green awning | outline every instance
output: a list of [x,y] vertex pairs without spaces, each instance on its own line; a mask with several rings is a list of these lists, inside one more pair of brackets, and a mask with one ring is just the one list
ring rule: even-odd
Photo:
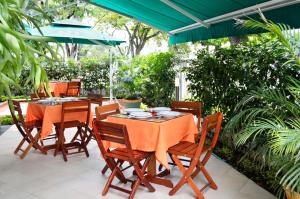
[[258,18],[258,10],[261,10],[268,19],[278,23],[284,23],[296,28],[300,28],[300,1],[294,0],[112,0],[86,0],[90,3],[118,13],[135,19],[145,23],[170,34],[170,43],[173,44],[192,41],[206,40],[208,39],[242,35],[247,34],[258,33],[262,30],[247,30],[236,25],[236,20],[246,18],[244,17]]
[[40,29],[43,34],[40,33],[38,29],[26,29],[32,35],[49,37],[54,39],[60,43],[75,43],[82,44],[99,45],[103,45],[116,46],[126,41],[111,37],[96,30],[92,29],[92,27],[75,20],[64,20],[62,21],[58,21],[54,22],[49,26],[41,27]]

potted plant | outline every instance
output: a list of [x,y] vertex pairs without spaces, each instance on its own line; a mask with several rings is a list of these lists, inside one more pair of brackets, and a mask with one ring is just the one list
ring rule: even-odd
[[126,75],[120,79],[120,81],[117,87],[117,92],[118,90],[116,97],[118,100],[119,104],[123,106],[125,108],[139,108],[141,104],[142,100],[139,96],[137,89],[137,86],[135,81],[137,77],[133,76]]

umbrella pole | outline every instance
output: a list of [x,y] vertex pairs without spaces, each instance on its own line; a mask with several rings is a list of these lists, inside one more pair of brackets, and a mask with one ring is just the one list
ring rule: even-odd
[[110,90],[110,102],[112,102],[113,94],[112,86],[113,86],[112,78],[113,76],[112,59],[112,48],[109,48],[109,63],[110,67],[109,65],[110,69],[109,76],[110,86],[109,84]]

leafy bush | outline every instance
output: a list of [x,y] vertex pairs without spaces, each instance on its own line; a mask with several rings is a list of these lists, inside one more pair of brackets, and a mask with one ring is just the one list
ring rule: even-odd
[[213,109],[219,109],[225,114],[227,120],[232,117],[235,105],[249,92],[259,86],[264,86],[268,88],[286,88],[288,84],[287,78],[289,75],[296,76],[296,72],[291,69],[288,64],[286,67],[281,67],[288,59],[282,46],[270,38],[263,37],[259,40],[245,42],[237,45],[222,48],[219,46],[214,46],[215,50],[212,52],[205,48],[198,51],[196,59],[192,61],[191,65],[185,68],[187,78],[190,82],[189,90],[195,100],[199,100],[204,102],[206,114],[207,114]]
[[150,106],[169,106],[173,98],[174,100],[175,82],[175,78],[176,72],[174,68],[175,62],[175,56],[171,53],[161,53],[149,55],[144,59],[142,74],[141,76],[142,80],[140,85],[141,89],[141,94],[143,97],[143,101]]
[[[104,89],[108,87],[109,79],[109,66],[107,62],[104,58],[82,58],[79,63],[77,63],[71,59],[66,62],[57,62],[50,64],[47,60],[43,59],[38,60],[43,68],[44,68],[47,74],[49,80],[64,80],[71,81],[69,80],[80,78],[83,82],[83,93],[84,93],[96,90],[100,90]],[[19,95],[24,93],[29,94],[32,92],[32,87],[26,82],[27,78],[30,73],[30,67],[25,67],[23,71],[19,80],[20,84],[23,85],[23,92],[18,91],[14,89],[14,95]]]
[[13,125],[14,123],[12,117],[9,115],[5,116],[1,116],[0,119],[0,125]]
[[120,67],[116,75],[117,83],[115,94],[119,97],[127,97],[131,94],[138,94],[142,98],[144,103],[150,106],[168,106],[170,102],[174,97],[175,83],[175,72],[174,65],[175,61],[173,53],[166,52],[168,53],[155,53],[145,56],[138,56],[133,59],[129,65],[128,64]]
[[64,63],[58,62],[57,62],[52,65],[50,65],[46,62],[41,62],[42,67],[45,69],[49,80],[69,80],[78,78],[80,74],[80,70],[81,71],[77,64],[74,60],[71,59]]
[[[288,93],[287,89],[290,83],[289,76],[298,77],[298,72],[292,68],[292,63],[288,62],[289,58],[284,47],[272,37],[267,37],[263,36],[237,45],[226,47],[221,47],[215,44],[213,52],[206,48],[198,51],[196,59],[192,61],[191,65],[185,68],[187,78],[190,82],[189,89],[194,99],[204,101],[204,107],[205,115],[217,109],[225,114],[224,127],[232,117],[233,118],[241,112],[235,112],[237,104],[248,95],[250,91],[256,90],[259,87],[266,88],[263,90],[282,90]],[[255,168],[259,165],[262,165],[262,159],[268,158],[268,154],[261,154],[262,147],[265,143],[267,139],[256,139],[256,145],[248,143],[236,149],[235,143],[236,139],[239,135],[241,128],[231,129],[233,128],[224,128],[215,151],[217,153],[224,158],[228,157],[230,164],[236,167],[245,174],[257,182],[262,183],[264,187],[276,194],[276,189],[269,185],[278,185],[279,181],[276,177],[276,169],[264,168]],[[265,106],[261,101],[267,101],[269,100],[256,99],[253,94],[250,98],[239,104],[243,104],[245,109],[250,108],[254,109]],[[268,102],[274,110],[279,108],[273,97],[272,100]],[[244,124],[246,120],[256,116],[246,115],[240,122]]]
[[109,85],[109,64],[108,62],[102,59],[92,58],[83,58],[80,60],[81,70],[81,75],[83,83],[83,87],[85,91],[89,91],[102,90],[108,87]]

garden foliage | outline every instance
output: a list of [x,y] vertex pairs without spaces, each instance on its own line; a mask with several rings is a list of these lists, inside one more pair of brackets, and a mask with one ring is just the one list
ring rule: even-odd
[[[216,148],[215,153],[219,155],[248,176],[275,194],[279,184],[279,179],[276,178],[277,169],[273,167],[264,167],[262,162],[269,154],[260,153],[265,150],[265,146],[266,139],[262,136],[256,139],[256,143],[246,144],[238,148],[234,145],[243,127],[236,125],[233,130],[232,125],[225,125],[229,120],[235,117],[244,110],[260,110],[261,107],[269,106],[268,114],[276,113],[275,117],[286,113],[286,107],[282,105],[276,98],[286,99],[283,101],[288,101],[283,94],[277,92],[279,96],[269,96],[277,91],[289,93],[288,88],[290,84],[290,77],[298,78],[299,74],[291,62],[285,47],[273,37],[265,35],[260,35],[240,44],[223,47],[215,45],[213,50],[210,48],[201,49],[197,54],[197,58],[191,62],[191,65],[185,68],[187,78],[191,83],[189,89],[191,92],[194,100],[199,100],[204,102],[204,115],[208,114],[216,110],[222,111],[225,115],[224,127],[219,142]],[[256,117],[256,115],[248,115],[245,111],[244,116],[240,122],[243,123],[248,119]],[[254,95],[259,87],[261,91],[265,91],[265,95]],[[239,103],[243,110],[236,108]],[[256,114],[261,115],[261,113]]]
[[[102,90],[107,88],[109,83],[109,65],[105,59],[100,57],[101,58],[82,58],[79,63],[77,63],[71,59],[66,62],[56,62],[51,65],[44,59],[39,60],[42,67],[46,72],[49,80],[64,80],[71,81],[69,80],[80,78],[83,82],[83,93],[92,92],[99,92]],[[21,85],[26,85],[25,82],[30,72],[30,67],[25,67],[19,80]],[[24,87],[25,93],[29,95],[33,88],[29,85]],[[21,93],[15,90],[16,95]]]
[[116,75],[117,85],[115,89],[115,93],[120,97],[129,97],[128,95],[136,94],[143,99],[143,102],[149,106],[168,106],[174,97],[175,83],[175,77],[176,73],[174,68],[175,62],[176,64],[174,54],[168,52],[164,53],[155,53],[145,56],[138,56],[133,59],[130,64],[125,65],[120,67]]
[[193,99],[203,101],[205,114],[207,114],[216,109],[222,111],[225,115],[225,121],[232,117],[235,106],[248,92],[258,87],[263,86],[267,88],[286,88],[289,83],[288,76],[298,76],[289,64],[282,66],[288,59],[284,49],[280,44],[270,37],[265,36],[260,39],[259,38],[235,45],[227,47],[214,46],[215,50],[209,52],[208,48],[204,48],[198,51],[197,58],[192,61],[190,66],[185,68],[187,78],[190,82],[189,90]]

